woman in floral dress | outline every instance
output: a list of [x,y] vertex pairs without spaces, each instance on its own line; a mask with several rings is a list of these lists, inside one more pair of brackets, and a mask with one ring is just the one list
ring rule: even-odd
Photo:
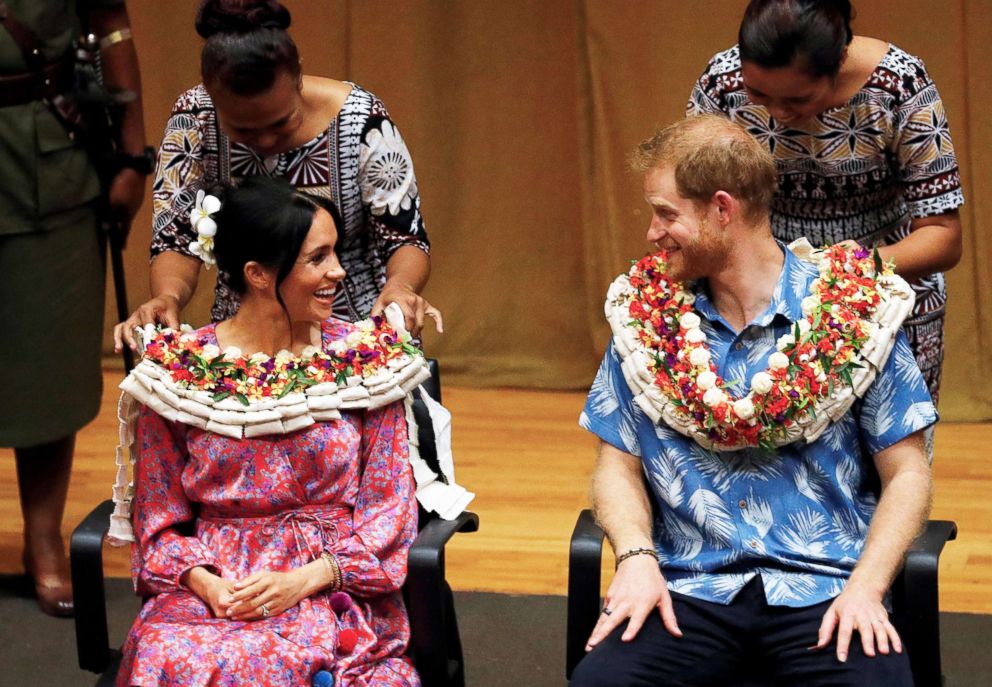
[[[410,628],[399,589],[405,580],[408,550],[416,535],[417,511],[402,402],[391,402],[372,410],[342,410],[338,420],[324,421],[298,417],[274,433],[253,437],[249,425],[203,430],[194,415],[177,414],[159,402],[170,394],[149,382],[134,425],[133,572],[137,592],[147,598],[126,640],[118,686],[309,685],[317,671],[329,671],[337,686],[419,686],[415,670],[405,654]],[[194,358],[218,361],[219,350],[236,367],[291,371],[253,376],[232,390],[246,405],[242,418],[279,406],[276,397],[293,374],[300,374],[304,386],[316,380],[314,363],[295,364],[320,350],[346,356],[369,331],[331,317],[334,295],[345,275],[334,253],[340,221],[331,203],[302,195],[284,181],[255,178],[197,204],[200,253],[227,271],[242,307],[230,318],[185,335],[165,331],[151,344],[175,379],[191,379],[184,366]],[[205,395],[211,418],[226,422],[220,395]]]
[[689,113],[718,113],[738,122],[770,149],[779,170],[779,185],[772,207],[773,234],[783,242],[806,236],[816,246],[851,240],[878,247],[881,258],[894,260],[896,272],[911,282],[916,294],[916,309],[903,326],[935,402],[940,385],[946,293],[943,272],[959,262],[963,246],[958,210],[963,203],[959,171],[942,101],[922,61],[889,43],[853,34],[851,27],[852,7],[848,0],[751,0],[741,25],[738,45],[714,56],[693,89],[688,106]]
[[[201,262],[189,249],[195,237],[188,219],[197,191],[218,182],[225,183],[252,176],[283,177],[303,192],[332,199],[341,211],[343,222],[338,253],[346,274],[334,303],[334,316],[351,322],[381,312],[387,303],[396,302],[403,310],[408,328],[417,335],[426,316],[434,318],[440,331],[440,314],[419,295],[430,275],[429,242],[420,208],[420,198],[410,153],[382,101],[356,84],[303,74],[297,47],[287,31],[291,13],[276,0],[203,0],[196,22],[197,32],[206,39],[201,56],[202,83],[180,95],[166,124],[153,187],[153,232],[151,246],[151,298],[115,329],[115,346],[135,345],[132,333],[136,326],[159,322],[175,328],[197,285]],[[238,294],[230,288],[229,275],[219,274],[211,318],[215,321],[231,316],[238,308]]]

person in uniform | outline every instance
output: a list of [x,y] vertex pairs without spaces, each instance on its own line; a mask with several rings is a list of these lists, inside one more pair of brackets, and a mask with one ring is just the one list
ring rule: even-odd
[[[106,89],[140,93],[140,75],[124,0],[8,0],[0,5],[0,297],[0,356],[4,369],[4,387],[0,397],[0,446],[14,448],[24,526],[24,566],[33,581],[41,610],[62,617],[73,613],[71,582],[60,529],[70,476],[76,432],[97,414],[101,395],[101,354],[105,264],[97,217],[102,185],[86,147],[85,137],[62,105],[74,82],[74,43],[84,24],[98,39]],[[124,105],[120,125],[122,159],[129,163],[106,185],[106,203],[129,221],[141,205],[145,179],[134,163],[146,146],[139,97]]]

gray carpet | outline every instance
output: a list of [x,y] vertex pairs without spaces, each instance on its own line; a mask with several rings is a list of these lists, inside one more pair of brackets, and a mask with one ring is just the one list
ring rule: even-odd
[[[565,601],[563,597],[540,596],[517,596],[481,593],[457,593],[456,598],[461,633],[466,656],[468,687],[563,687]],[[49,618],[37,611],[33,600],[27,596],[23,579],[17,576],[0,576],[0,663],[0,687],[14,687],[94,685],[95,677],[77,668],[72,621]],[[943,655],[948,687],[987,687],[992,684],[992,654],[987,647],[992,634],[992,616],[948,613],[942,616]],[[127,580],[115,579],[108,582],[108,601],[112,640],[121,641],[138,606]]]

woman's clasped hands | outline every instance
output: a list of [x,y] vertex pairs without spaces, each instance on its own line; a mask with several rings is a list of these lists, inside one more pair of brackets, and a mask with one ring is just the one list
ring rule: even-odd
[[310,566],[304,566],[287,572],[259,571],[239,581],[225,580],[202,566],[194,568],[184,575],[181,583],[209,606],[214,617],[242,621],[254,621],[277,615],[295,606],[303,599],[318,591],[322,586]]

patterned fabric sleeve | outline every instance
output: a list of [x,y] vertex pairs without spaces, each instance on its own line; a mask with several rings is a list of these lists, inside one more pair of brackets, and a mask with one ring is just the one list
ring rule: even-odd
[[580,426],[598,436],[601,440],[630,455],[641,456],[640,443],[638,437],[638,427],[649,421],[634,401],[630,390],[622,373],[620,357],[611,343],[604,357],[596,377],[593,382],[579,422]]
[[134,472],[135,490],[133,505],[133,525],[136,542],[132,549],[132,570],[136,591],[143,596],[179,589],[181,575],[197,565],[217,569],[213,555],[199,539],[181,535],[175,528],[194,521],[193,507],[186,497],[181,478],[187,455],[185,448],[185,428],[170,422],[146,407],[142,407],[137,422],[137,439],[140,449]]
[[936,423],[938,416],[925,382],[910,348],[905,334],[900,330],[890,356],[865,394],[862,402],[855,409],[863,442],[869,454],[874,455],[912,434]]
[[207,149],[206,132],[213,115],[212,109],[204,109],[198,101],[195,88],[178,97],[167,124],[159,151],[152,190],[153,206],[153,224],[151,246],[151,258],[165,251],[173,251],[193,257],[188,245],[196,238],[187,216],[195,201],[195,195],[206,175]]
[[728,108],[722,94],[722,85],[728,77],[719,72],[726,68],[735,53],[734,49],[716,54],[708,63],[706,68],[693,87],[686,108],[687,117],[702,114],[714,114],[727,115]]
[[407,436],[403,402],[397,402],[380,409],[366,412],[363,421],[361,484],[353,515],[354,532],[350,537],[334,542],[328,550],[336,559],[343,575],[345,591],[364,597],[376,596],[399,590],[406,577],[408,551],[416,536],[418,517],[413,478],[408,458]]
[[374,99],[372,112],[364,127],[360,149],[358,174],[362,200],[372,236],[372,248],[384,265],[399,247],[411,245],[429,254],[430,246],[420,208],[420,198],[411,156],[404,141],[381,101]]
[[894,119],[895,133],[894,145],[905,196],[913,218],[923,218],[953,211],[964,204],[959,169],[942,100],[922,61],[899,51],[896,58],[901,62],[897,68],[902,77]]

